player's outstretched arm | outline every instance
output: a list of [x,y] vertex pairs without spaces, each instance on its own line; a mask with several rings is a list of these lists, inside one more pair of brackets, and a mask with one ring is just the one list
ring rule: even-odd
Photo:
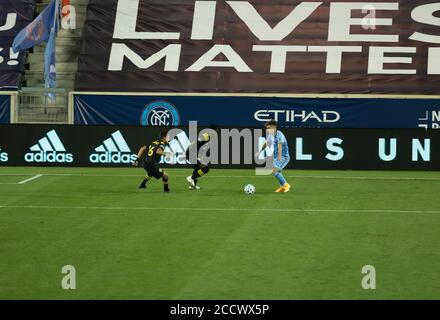
[[257,158],[260,156],[261,152],[263,152],[267,146],[267,142],[265,142],[262,147],[261,150],[257,151],[255,155]]
[[173,152],[165,152],[162,148],[158,148],[156,151],[157,154],[161,156],[165,156],[172,157],[176,154]]
[[133,165],[135,166],[139,166],[139,162],[142,156],[147,148],[146,146],[142,146],[139,150],[137,155],[137,159],[134,163]]
[[140,159],[145,151],[147,147],[146,146],[142,146],[139,150],[137,156],[138,159]]

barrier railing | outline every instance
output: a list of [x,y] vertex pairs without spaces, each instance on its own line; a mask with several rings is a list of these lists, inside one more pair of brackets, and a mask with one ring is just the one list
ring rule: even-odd
[[72,122],[69,118],[69,114],[68,92],[64,89],[27,88],[24,88],[18,92],[18,102],[13,113],[13,119],[12,123],[48,123],[67,124]]
[[17,100],[18,92],[16,91],[0,91],[0,96],[9,96],[10,98],[10,111],[9,109],[10,117],[10,123],[14,123],[15,119],[15,111],[17,104],[18,98]]

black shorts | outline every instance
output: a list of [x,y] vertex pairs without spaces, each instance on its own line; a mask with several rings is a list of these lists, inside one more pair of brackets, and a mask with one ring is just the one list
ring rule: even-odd
[[150,177],[155,177],[153,178],[159,179],[163,177],[163,170],[159,168],[156,164],[145,162],[144,164],[144,168]]

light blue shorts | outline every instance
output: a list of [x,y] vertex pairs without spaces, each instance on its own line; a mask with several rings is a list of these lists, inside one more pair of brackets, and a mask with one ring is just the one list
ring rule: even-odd
[[283,170],[288,164],[290,162],[290,158],[282,158],[281,160],[275,159],[274,158],[273,164],[274,168],[279,171]]

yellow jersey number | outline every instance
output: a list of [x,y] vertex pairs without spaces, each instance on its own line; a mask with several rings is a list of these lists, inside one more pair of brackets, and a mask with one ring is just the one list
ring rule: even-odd
[[153,156],[154,152],[154,146],[149,146],[148,156],[151,157]]

